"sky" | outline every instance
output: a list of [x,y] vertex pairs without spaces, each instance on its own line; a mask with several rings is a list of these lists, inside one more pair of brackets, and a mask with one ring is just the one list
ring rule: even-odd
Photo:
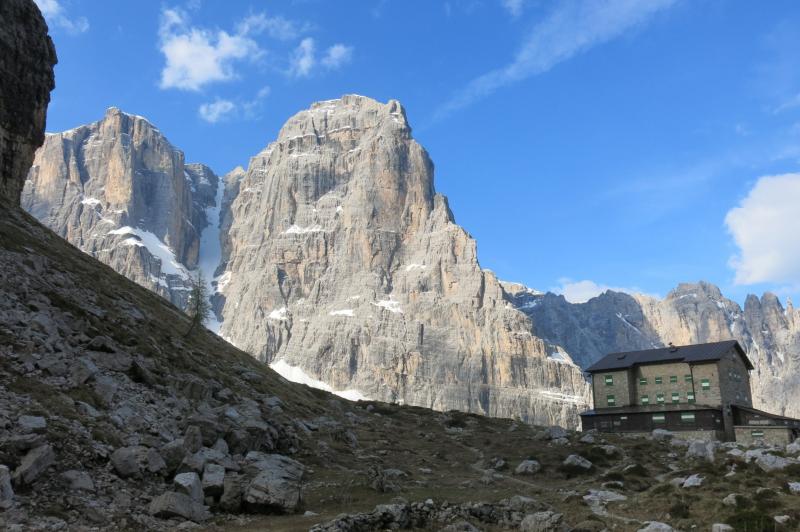
[[741,303],[748,293],[776,292],[783,300],[800,295],[800,2],[775,0],[765,3],[738,0],[560,0],[387,0],[179,1],[99,2],[95,0],[36,0],[48,21],[59,57],[47,131],[61,131],[100,119],[108,106],[149,118],[191,162],[204,162],[221,175],[242,164],[274,139],[284,121],[313,102],[352,93],[403,103],[415,136],[434,160],[436,189],[448,196],[457,222],[477,239],[480,264],[504,279],[563,294],[571,301],[584,301],[608,288],[664,296],[680,282],[708,281],[718,285],[726,296]]

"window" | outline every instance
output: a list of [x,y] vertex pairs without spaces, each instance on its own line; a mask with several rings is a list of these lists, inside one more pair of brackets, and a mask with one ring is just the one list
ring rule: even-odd
[[665,414],[653,414],[652,418],[653,422],[657,424],[661,424],[665,423]]
[[604,379],[607,386],[613,386],[614,382],[613,381],[613,375],[605,375]]
[[644,386],[648,384],[648,382],[647,378],[640,378],[639,380],[639,384],[640,386]]
[[685,382],[688,383],[692,383],[693,381],[692,375],[688,374],[690,375],[685,375]]
[[611,407],[611,406],[615,406],[615,396],[613,395],[607,395],[607,405]]
[[622,421],[624,421],[628,419],[628,417],[626,416],[621,416],[618,418]]
[[672,392],[671,396],[672,398],[672,403],[675,404],[680,402],[680,396],[679,392]]
[[681,421],[691,423],[695,422],[695,414],[693,413],[689,413],[683,412],[685,413],[681,413]]
[[662,377],[655,377],[655,384],[662,384]]
[[695,403],[695,396],[694,392],[687,392],[687,402],[691,404]]
[[703,390],[710,390],[710,380],[708,379],[702,379],[701,382],[701,386]]
[[641,398],[641,404],[644,405],[648,405],[649,403],[649,396],[647,395],[642,395]]
[[670,383],[673,384],[677,383],[678,381],[678,377],[676,376],[670,376]]
[[658,393],[656,397],[657,403],[662,404],[665,402],[664,395],[663,393]]
[[763,430],[752,430],[751,432],[751,436],[754,437],[763,437],[764,435],[764,434]]

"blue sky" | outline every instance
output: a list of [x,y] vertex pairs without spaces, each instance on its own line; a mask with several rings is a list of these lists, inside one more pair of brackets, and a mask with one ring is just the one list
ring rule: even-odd
[[436,162],[436,188],[448,196],[457,221],[477,239],[482,267],[494,270],[502,278],[564,293],[579,301],[607,286],[664,295],[679,282],[704,279],[719,285],[727,296],[742,302],[746,294],[773,290],[783,297],[800,294],[800,2],[757,2],[709,0],[610,0],[547,2],[532,0],[352,0],[125,2],[78,0],[37,0],[48,18],[59,57],[47,130],[59,131],[97,120],[110,105],[151,119],[192,162],[204,162],[221,174],[246,161],[273,139],[286,119],[312,102],[357,92],[384,101],[395,97],[405,105],[415,136]]

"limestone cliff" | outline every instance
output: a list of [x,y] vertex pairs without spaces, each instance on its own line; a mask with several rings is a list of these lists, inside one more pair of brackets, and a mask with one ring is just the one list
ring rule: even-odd
[[549,358],[554,349],[530,333],[529,319],[511,306],[495,276],[478,265],[475,241],[456,224],[445,197],[434,190],[433,165],[425,150],[413,140],[404,110],[396,100],[383,104],[365,97],[351,95],[315,104],[289,119],[275,142],[251,159],[246,174],[233,176],[238,193],[223,218],[230,228],[223,232],[223,262],[219,289],[224,300],[222,334],[239,347],[264,360],[324,381],[336,390],[351,390],[352,394],[445,410],[456,409],[575,426],[578,412],[587,405],[587,386],[578,368],[566,357]]
[[138,283],[162,295],[180,307],[186,303],[188,270],[197,267],[201,232],[208,223],[205,210],[214,205],[218,184],[218,177],[206,166],[184,164],[184,154],[172,146],[159,130],[142,117],[127,114],[110,107],[101,121],[60,133],[47,135],[43,145],[37,152],[22,194],[22,206],[63,238]]
[[775,295],[766,292],[760,299],[753,295],[748,296],[743,310],[736,302],[724,297],[718,287],[705,282],[681,284],[663,299],[640,295],[631,295],[609,291],[584,303],[573,304],[554,294],[530,295],[520,289],[510,294],[516,306],[531,317],[534,334],[563,348],[583,367],[587,367],[606,353],[663,346],[671,342],[677,345],[735,339],[745,348],[756,369],[751,375],[754,401],[759,408],[800,418],[800,314],[789,302],[785,310]]

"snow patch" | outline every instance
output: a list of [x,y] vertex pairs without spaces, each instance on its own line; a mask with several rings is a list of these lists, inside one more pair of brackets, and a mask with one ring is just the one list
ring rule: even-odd
[[[220,264],[222,255],[220,237],[220,213],[224,190],[223,183],[218,179],[214,202],[214,204],[206,208],[205,214],[208,225],[203,229],[200,238],[198,269],[202,273],[207,285],[207,291],[209,299],[219,290],[214,285],[214,274]],[[216,314],[212,311],[206,327],[214,333],[218,334],[222,323],[217,319]],[[210,184],[206,179],[205,183]]]
[[307,227],[303,227],[293,224],[287,229],[282,233],[287,234],[305,234],[315,232],[320,232],[324,229],[319,225],[315,225]]
[[415,263],[411,263],[411,264],[406,265],[405,270],[407,272],[416,269],[425,269],[427,265]]
[[331,316],[346,316],[353,317],[354,315],[354,310],[352,309],[342,309],[340,310],[336,310],[329,312],[330,317]]
[[576,404],[586,404],[586,400],[582,397],[578,395],[566,394],[561,392],[557,392],[549,390],[539,390],[539,395],[543,396],[550,400],[569,403]]
[[84,197],[81,201],[80,203],[86,205],[93,207],[94,207],[101,204],[101,200],[91,197]]
[[400,302],[390,299],[388,300],[382,300],[372,304],[379,307],[383,308],[393,313],[403,313],[403,311],[400,307]]
[[557,350],[548,355],[548,359],[558,363],[573,365],[573,363],[565,353]]
[[177,259],[172,249],[164,243],[153,233],[139,228],[134,228],[129,226],[125,226],[118,229],[109,231],[108,234],[113,235],[131,235],[131,237],[126,239],[121,243],[128,245],[144,246],[155,257],[161,261],[161,268],[162,272],[168,275],[176,275],[188,280],[189,275],[185,268]]
[[269,319],[281,321],[287,321],[287,307],[281,307],[270,312],[268,316]]
[[367,396],[355,389],[343,390],[336,391],[329,385],[308,375],[302,368],[288,364],[285,360],[279,360],[270,364],[270,367],[280,375],[291,382],[308,385],[308,386],[330,392],[338,396],[351,401],[370,400]]

